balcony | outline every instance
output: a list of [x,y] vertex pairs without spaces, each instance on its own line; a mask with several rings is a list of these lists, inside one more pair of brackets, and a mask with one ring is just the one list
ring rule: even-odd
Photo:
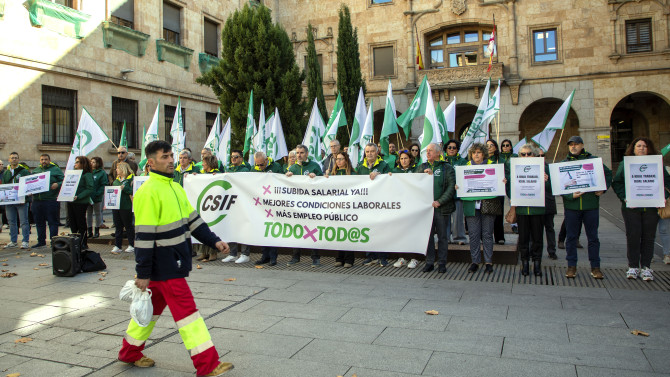
[[199,53],[198,65],[201,73],[204,74],[209,71],[209,70],[215,66],[218,66],[220,59],[206,53]]
[[158,61],[167,61],[171,63],[182,67],[187,70],[189,70],[194,50],[167,41],[163,39],[157,39],[156,42]]
[[150,35],[131,29],[127,27],[118,25],[112,22],[106,21],[102,23],[103,37],[103,43],[106,48],[112,48],[124,51],[134,56],[141,57],[145,54],[146,49]]
[[459,67],[435,69],[421,71],[417,72],[420,77],[422,73],[427,75],[428,80],[432,89],[449,89],[470,88],[480,85],[491,77],[491,81],[504,80],[503,73],[503,63],[494,63],[490,72],[486,72],[489,65],[478,65]]

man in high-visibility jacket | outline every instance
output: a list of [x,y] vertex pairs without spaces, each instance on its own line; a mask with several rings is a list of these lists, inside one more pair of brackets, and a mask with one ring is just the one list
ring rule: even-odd
[[204,321],[196,307],[191,291],[185,279],[192,267],[191,234],[203,243],[224,253],[229,253],[229,246],[215,235],[190,204],[181,185],[173,181],[174,159],[170,144],[159,139],[148,144],[145,149],[148,162],[152,169],[149,174],[150,178],[143,184],[134,197],[136,237],[135,245],[136,261],[136,286],[142,290],[149,288],[152,292],[153,318],[148,327],[141,327],[131,318],[118,358],[122,361],[140,367],[150,367],[155,364],[153,360],[143,355],[142,350],[164,308],[168,306],[199,376],[218,376],[233,368],[232,363],[221,363]]

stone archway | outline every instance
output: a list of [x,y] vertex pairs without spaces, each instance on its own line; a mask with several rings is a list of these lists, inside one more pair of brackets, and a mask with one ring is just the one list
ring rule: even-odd
[[[649,137],[655,145],[658,151],[670,142],[670,120],[670,104],[663,98],[655,93],[645,92],[635,92],[621,99],[613,109],[610,120],[611,132],[611,148],[612,168],[616,169],[623,158],[626,149],[635,137]],[[670,160],[670,154],[665,159],[666,165]]]
[[[521,115],[519,122],[520,140],[526,137],[528,141],[543,130],[564,101],[556,98],[543,98],[532,103],[525,109]],[[549,149],[546,153],[547,158],[547,162],[551,163],[555,157],[555,161],[560,161],[564,159],[568,152],[567,145],[567,140],[572,136],[579,135],[579,120],[575,111],[571,108],[562,135],[560,131],[556,133]],[[585,150],[594,149],[597,146],[590,146],[586,145]]]

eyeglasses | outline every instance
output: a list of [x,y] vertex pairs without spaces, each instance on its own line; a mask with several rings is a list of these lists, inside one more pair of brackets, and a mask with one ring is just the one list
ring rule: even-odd
[[419,152],[419,149],[412,148],[411,151],[414,152]]
[[232,155],[231,158],[234,159],[240,158],[242,156],[236,155]]
[[511,147],[511,145],[509,144],[503,144],[502,147]]
[[119,151],[121,152],[117,152],[117,154],[125,154],[128,152]]
[[458,148],[455,146],[448,146],[447,149],[450,150],[455,150]]
[[528,157],[532,156],[532,152],[527,152],[529,153],[524,152],[520,152],[519,155],[519,156],[524,157],[528,156]]
[[337,160],[335,161],[345,161],[345,158],[339,157],[335,159]]
[[265,167],[266,166],[265,162],[264,164],[255,164],[255,166],[260,167]]

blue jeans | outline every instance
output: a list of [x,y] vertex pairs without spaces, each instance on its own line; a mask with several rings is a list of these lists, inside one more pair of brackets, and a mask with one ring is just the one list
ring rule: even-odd
[[48,223],[49,229],[49,237],[50,239],[58,235],[59,221],[59,203],[54,200],[41,201],[35,200],[32,205],[32,209],[37,233],[37,243],[43,246],[46,242],[46,226]]
[[575,210],[565,209],[566,239],[565,243],[566,249],[568,266],[576,266],[578,260],[577,247],[577,243],[583,223],[588,242],[588,256],[592,268],[600,268],[600,262],[599,252],[600,244],[598,236],[599,218],[599,209],[585,210]]
[[30,226],[28,222],[28,203],[17,205],[9,205],[5,206],[10,228],[10,239],[12,243],[17,243],[18,235],[18,226],[17,219],[20,223],[23,237],[22,242],[29,243]]
[[659,219],[658,226],[657,225],[658,237],[659,241],[662,246],[664,255],[670,255],[670,219]]
[[426,265],[433,265],[436,258],[434,235],[437,234],[438,240],[437,260],[439,265],[446,265],[448,249],[448,242],[449,220],[447,216],[443,216],[439,208],[434,211],[432,224],[427,247],[426,258]]

